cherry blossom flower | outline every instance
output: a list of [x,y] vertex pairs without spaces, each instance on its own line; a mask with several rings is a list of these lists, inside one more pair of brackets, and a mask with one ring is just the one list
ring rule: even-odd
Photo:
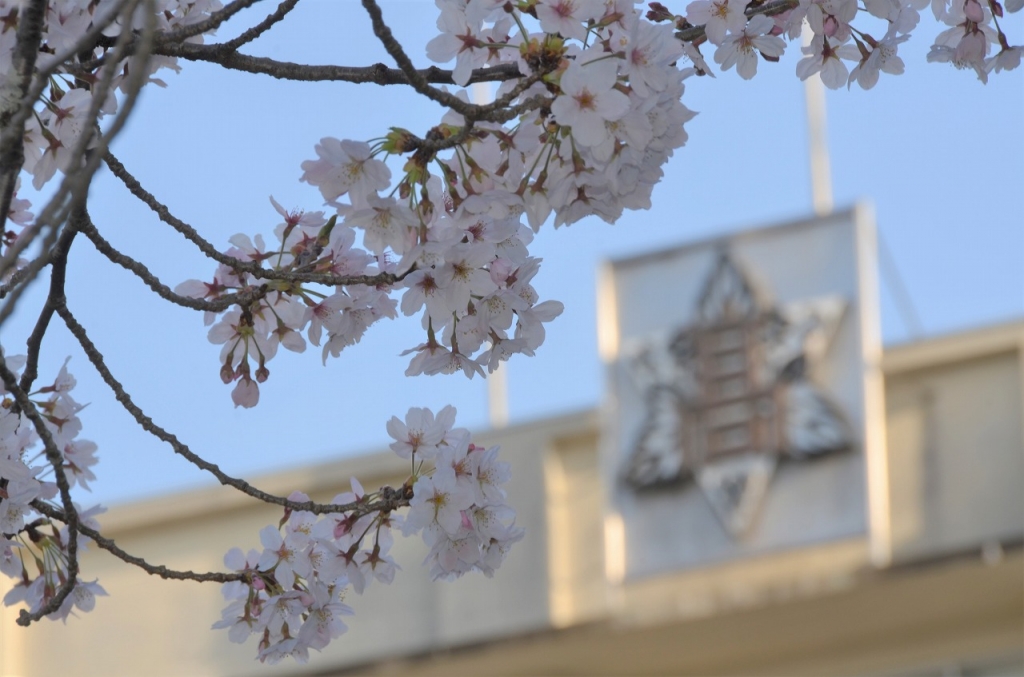
[[352,204],[361,206],[367,195],[386,188],[390,182],[390,171],[384,163],[372,157],[372,152],[368,144],[349,140],[340,141],[334,138],[325,137],[314,147],[319,159],[302,162],[303,173],[300,179],[319,188],[325,200],[332,201],[341,196],[351,193]]
[[617,66],[613,59],[582,64],[572,61],[563,74],[559,84],[562,94],[552,103],[551,111],[560,125],[570,127],[576,141],[585,146],[594,146],[605,140],[608,134],[605,122],[620,119],[629,108],[629,98],[624,94],[614,89],[617,78]]
[[728,34],[716,50],[714,60],[721,65],[723,70],[728,70],[736,64],[737,73],[744,79],[750,80],[756,73],[758,59],[755,50],[768,57],[780,57],[786,46],[780,37],[767,35],[774,27],[774,21],[763,15],[755,15],[740,32]]
[[703,25],[708,41],[716,45],[721,45],[728,32],[735,33],[741,31],[747,20],[744,12],[750,0],[698,0],[689,4],[686,9],[688,22],[694,25]]
[[902,60],[897,54],[897,45],[909,39],[907,35],[896,37],[888,36],[882,40],[875,43],[869,53],[854,68],[849,75],[848,86],[855,80],[865,90],[870,89],[877,83],[880,72],[896,75],[902,74],[904,70],[904,64]]

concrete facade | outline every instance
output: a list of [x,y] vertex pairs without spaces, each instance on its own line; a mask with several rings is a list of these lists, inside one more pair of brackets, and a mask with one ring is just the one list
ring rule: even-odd
[[[420,563],[426,551],[419,539],[399,539],[393,553],[404,568],[392,586],[372,585],[364,596],[346,600],[356,609],[349,632],[306,665],[255,663],[255,646],[228,644],[226,633],[209,631],[223,604],[215,585],[158,581],[98,550],[83,557],[83,570],[110,591],[93,612],[68,622],[15,626],[15,610],[5,609],[0,624],[0,676],[17,677],[73,675],[301,675],[394,674],[427,675],[700,675],[707,674],[844,675],[1024,675],[1024,399],[1024,321],[888,348],[883,356],[892,562],[881,568],[872,562],[870,541],[862,535],[634,579],[609,577],[608,558],[620,546],[605,519],[606,486],[600,469],[601,413],[590,411],[478,435],[487,444],[500,444],[514,471],[509,495],[527,535],[493,579],[470,575],[454,583],[431,583]],[[103,519],[104,531],[128,551],[173,568],[217,571],[229,546],[255,546],[259,529],[279,516],[231,491],[214,488],[116,508]],[[285,494],[300,486],[323,500],[344,489],[353,474],[368,486],[403,481],[404,461],[384,452],[254,480],[268,491]]]

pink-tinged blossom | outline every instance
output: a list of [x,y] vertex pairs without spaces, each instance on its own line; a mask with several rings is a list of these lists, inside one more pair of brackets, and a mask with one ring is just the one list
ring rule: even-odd
[[674,37],[673,27],[668,24],[653,25],[645,21],[637,21],[629,34],[628,43],[624,49],[624,59],[621,65],[622,74],[628,77],[631,89],[639,96],[646,98],[653,92],[661,92],[667,87],[670,80],[670,72],[676,70],[672,64],[682,57],[684,52],[681,42]]
[[617,65],[614,58],[582,64],[572,61],[562,75],[559,85],[562,92],[551,105],[551,111],[559,125],[570,127],[575,141],[584,146],[592,146],[602,143],[609,135],[605,122],[620,119],[629,110],[629,100],[627,96],[614,88],[617,80]]
[[897,37],[887,37],[875,43],[869,53],[851,71],[848,82],[848,87],[854,80],[865,90],[870,89],[877,83],[880,72],[896,75],[904,73],[904,64],[902,60],[897,54],[897,48],[899,44],[909,39],[909,34]]
[[260,531],[260,539],[265,549],[259,559],[258,567],[260,571],[268,572],[272,571],[279,584],[286,589],[290,589],[294,582],[295,576],[308,578],[312,572],[308,556],[303,550],[306,544],[307,539],[296,539],[294,534],[288,534],[288,538],[283,537],[278,529],[272,526],[267,526]]
[[715,61],[721,65],[723,70],[728,70],[735,65],[738,74],[744,79],[749,80],[756,74],[758,57],[757,52],[768,57],[779,57],[785,51],[785,44],[781,38],[767,34],[774,28],[774,21],[763,15],[755,15],[740,32],[728,34],[714,54]]
[[420,477],[413,487],[413,497],[410,502],[410,508],[405,524],[406,530],[413,532],[424,529],[423,538],[428,544],[432,543],[440,532],[454,534],[458,532],[462,524],[462,511],[473,505],[473,496],[467,489],[457,487],[454,472],[443,473],[439,470],[431,477]]
[[807,21],[815,35],[823,35],[833,40],[835,44],[845,42],[851,35],[850,23],[856,16],[858,10],[856,0],[814,0],[809,6],[807,12]]
[[384,163],[372,157],[371,147],[367,143],[325,137],[314,147],[319,159],[303,161],[302,165],[303,173],[299,179],[317,187],[327,202],[350,193],[353,206],[363,206],[368,195],[387,188],[391,177],[390,171]]
[[985,32],[978,27],[967,27],[957,26],[944,32],[938,36],[927,57],[928,62],[941,62],[952,63],[956,68],[961,69],[972,68],[981,82],[987,82],[988,74],[986,67],[985,59],[988,53],[989,45]]
[[437,281],[439,286],[444,289],[445,298],[449,312],[464,313],[472,296],[480,297],[489,294],[495,290],[495,285],[487,271],[481,268],[494,258],[491,248],[476,246],[468,243],[455,245],[446,255],[446,263],[437,273]]
[[450,351],[431,335],[427,342],[405,351],[399,355],[404,356],[415,353],[415,354],[405,372],[405,376],[414,376],[422,374],[432,375],[440,373],[449,363]]
[[447,300],[447,295],[438,281],[437,271],[430,269],[422,269],[414,271],[406,277],[403,283],[407,289],[401,300],[401,310],[406,316],[416,314],[426,304],[427,316],[440,326],[444,324],[451,313]]
[[515,338],[522,339],[531,350],[535,350],[543,343],[545,336],[545,330],[542,323],[550,322],[563,313],[564,305],[559,301],[545,301],[519,313],[519,318]]
[[486,42],[482,39],[480,22],[468,20],[463,7],[450,3],[441,4],[441,13],[436,24],[442,33],[429,41],[426,47],[427,58],[437,63],[446,63],[455,58],[456,65],[451,78],[457,85],[464,86],[468,83],[473,69],[484,65],[488,56]]
[[31,204],[29,200],[17,197],[21,185],[20,176],[16,180],[14,194],[12,197],[8,214],[8,221],[21,226],[26,226],[30,224],[34,218],[33,212],[29,211]]
[[491,447],[485,450],[473,450],[469,455],[471,462],[471,474],[476,484],[477,497],[476,502],[481,505],[499,505],[504,503],[506,495],[502,486],[511,479],[511,471],[508,463],[497,460],[499,447]]
[[338,638],[347,630],[346,624],[341,620],[341,616],[350,616],[354,613],[352,609],[340,601],[337,589],[333,586],[316,583],[309,587],[314,601],[310,606],[305,620],[298,631],[297,640],[312,649],[321,650],[327,646],[331,640]]
[[687,21],[696,26],[703,25],[709,42],[716,45],[721,45],[728,32],[740,32],[747,21],[744,11],[751,0],[698,0],[689,4],[686,9]]
[[1022,54],[1024,50],[1024,46],[1015,46],[1011,47],[1008,45],[1001,49],[999,53],[986,62],[986,71],[998,73],[1004,70],[1012,70],[1020,66]]
[[397,254],[401,255],[414,245],[416,236],[414,229],[418,224],[411,210],[392,197],[380,198],[374,194],[367,197],[367,207],[352,212],[346,219],[347,225],[364,229],[364,245],[374,253],[380,255],[389,247]]
[[805,56],[797,65],[797,74],[802,81],[813,75],[819,72],[822,82],[831,89],[837,89],[848,82],[848,70],[842,59],[860,61],[860,54],[855,46],[848,44],[836,46],[832,45],[824,35],[816,34],[809,46],[801,48]]
[[586,41],[587,31],[584,25],[590,21],[598,19],[603,15],[605,7],[604,0],[540,0],[536,6],[537,17],[544,32],[552,34],[561,34],[563,37]]
[[449,405],[442,409],[436,417],[428,408],[410,408],[404,422],[393,416],[386,425],[388,434],[396,441],[389,446],[399,457],[407,459],[417,453],[421,459],[432,459],[437,453],[438,447],[453,424],[456,412],[454,407]]

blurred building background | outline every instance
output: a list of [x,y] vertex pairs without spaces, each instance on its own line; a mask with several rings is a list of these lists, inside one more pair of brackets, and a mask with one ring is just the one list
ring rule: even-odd
[[[477,434],[478,443],[499,444],[514,473],[508,495],[527,534],[492,580],[474,574],[454,583],[432,583],[419,563],[427,552],[419,539],[399,539],[392,554],[404,568],[391,586],[374,585],[347,600],[355,610],[348,633],[306,664],[260,665],[254,644],[229,645],[226,632],[209,630],[224,605],[216,586],[158,581],[98,550],[85,555],[82,569],[111,593],[80,619],[19,628],[12,608],[0,617],[0,676],[23,677],[70,675],[709,675],[1024,676],[1024,320],[880,349],[870,214],[858,210],[611,264],[601,277],[599,328],[609,376],[605,407]],[[103,531],[128,551],[176,569],[219,570],[227,548],[257,546],[259,529],[280,515],[230,490],[210,489],[120,506],[103,517]],[[276,495],[300,489],[327,501],[357,476],[366,487],[404,482],[407,462],[386,451],[253,480]],[[752,375],[740,393],[725,393],[733,368]],[[782,246],[798,255],[781,261],[775,252]],[[749,337],[734,352],[735,331]]]

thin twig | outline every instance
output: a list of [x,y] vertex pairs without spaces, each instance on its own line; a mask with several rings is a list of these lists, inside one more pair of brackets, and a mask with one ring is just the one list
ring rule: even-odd
[[230,51],[235,51],[240,47],[254,40],[268,30],[274,25],[284,19],[287,14],[297,5],[298,0],[285,0],[279,4],[277,9],[258,24],[248,29],[237,37],[217,46]]
[[384,22],[383,15],[375,0],[361,0],[363,6],[369,14],[374,33],[401,70],[407,76],[410,85],[416,92],[461,114],[467,116],[479,107],[465,102],[454,95],[431,87],[415,67],[399,42],[394,37],[388,25]]
[[385,272],[374,275],[350,275],[344,276],[325,273],[297,272],[264,269],[256,261],[244,261],[220,252],[208,241],[201,236],[195,228],[173,215],[167,207],[142,187],[141,183],[108,151],[104,158],[108,167],[115,176],[120,179],[132,194],[149,207],[158,217],[198,247],[203,254],[217,262],[228,266],[237,272],[250,274],[258,279],[320,284],[328,286],[354,285],[379,286],[390,286],[402,280],[408,273],[401,275]]
[[180,295],[164,284],[141,263],[117,250],[100,234],[90,219],[81,225],[81,232],[92,242],[96,249],[114,263],[133,273],[162,298],[177,305],[201,311],[214,312],[222,312],[235,304],[246,305],[266,294],[267,288],[265,284],[239,293],[225,295],[213,300],[199,299]]
[[[21,79],[21,102],[13,115],[6,114],[0,115],[0,163],[4,173],[0,180],[3,196],[7,196],[9,179],[11,192],[24,162],[23,151],[24,125],[33,113],[35,103],[48,85],[50,77],[67,61],[92,48],[96,40],[117,17],[127,4],[138,0],[119,0],[104,17],[94,20],[90,29],[74,43],[49,59],[49,65],[37,71],[33,82],[29,68],[29,77]],[[5,197],[0,203],[0,227],[6,223],[11,198]],[[17,254],[9,260],[6,255],[0,263],[0,276],[7,270],[7,266],[16,258]],[[19,33],[24,19],[29,21],[25,28],[31,28],[33,19],[30,14],[26,19],[23,8],[19,21]],[[18,151],[8,155],[7,150],[11,144],[17,144]],[[38,43],[32,53],[33,65],[38,51]],[[16,80],[12,78],[7,86],[15,86]]]
[[312,501],[299,502],[265,492],[240,479],[229,476],[216,465],[197,455],[175,436],[158,425],[137,406],[119,381],[112,375],[102,355],[88,336],[84,328],[66,306],[57,306],[56,311],[62,318],[103,380],[113,392],[118,401],[143,429],[169,445],[175,453],[180,455],[197,467],[211,474],[223,485],[229,486],[245,494],[264,502],[278,505],[295,510],[312,512],[316,514],[341,513],[365,514],[383,510],[393,510],[407,505],[411,495],[411,489],[392,490],[378,502],[373,503],[323,504]]
[[[160,45],[182,43],[191,38],[205,33],[214,31],[221,25],[240,11],[249,7],[260,0],[235,0],[216,12],[212,12],[206,19],[193,23],[187,24],[166,32],[160,31],[155,32],[147,49]],[[112,59],[109,53],[96,58],[83,62],[80,66],[82,70],[91,71],[105,65]],[[125,56],[132,56],[142,48],[143,43],[139,35],[135,39],[128,42],[126,46],[126,53],[119,58],[114,58],[115,63]],[[98,36],[93,47],[109,47],[114,44],[113,39],[105,36]],[[132,22],[128,21],[125,25],[130,26]],[[123,31],[130,35],[131,31]]]
[[[121,560],[138,567],[150,574],[166,579],[224,583],[234,581],[247,581],[250,575],[243,573],[233,573],[211,572],[197,573],[190,570],[175,570],[162,565],[155,565],[138,556],[132,555],[116,545],[114,540],[104,536],[98,531],[85,524],[79,523],[79,532],[93,541],[101,548],[109,552]],[[63,512],[42,501],[36,500],[30,504],[35,510],[49,518],[58,520],[66,523],[66,516]]]
[[83,219],[88,219],[84,207],[74,214],[67,227],[61,234],[57,243],[51,251],[50,288],[34,328],[26,342],[26,363],[18,386],[26,393],[31,392],[33,384],[38,375],[38,362],[41,350],[41,344],[57,306],[65,303],[65,292],[67,261],[71,246]]
[[[42,253],[16,272],[24,274],[20,276],[13,276],[3,296],[4,302],[0,309],[0,326],[13,314],[21,297],[28,288],[30,283],[35,277],[51,260],[51,250],[57,240],[59,232],[56,228],[50,228],[42,242]],[[11,286],[17,281],[16,286]]]

